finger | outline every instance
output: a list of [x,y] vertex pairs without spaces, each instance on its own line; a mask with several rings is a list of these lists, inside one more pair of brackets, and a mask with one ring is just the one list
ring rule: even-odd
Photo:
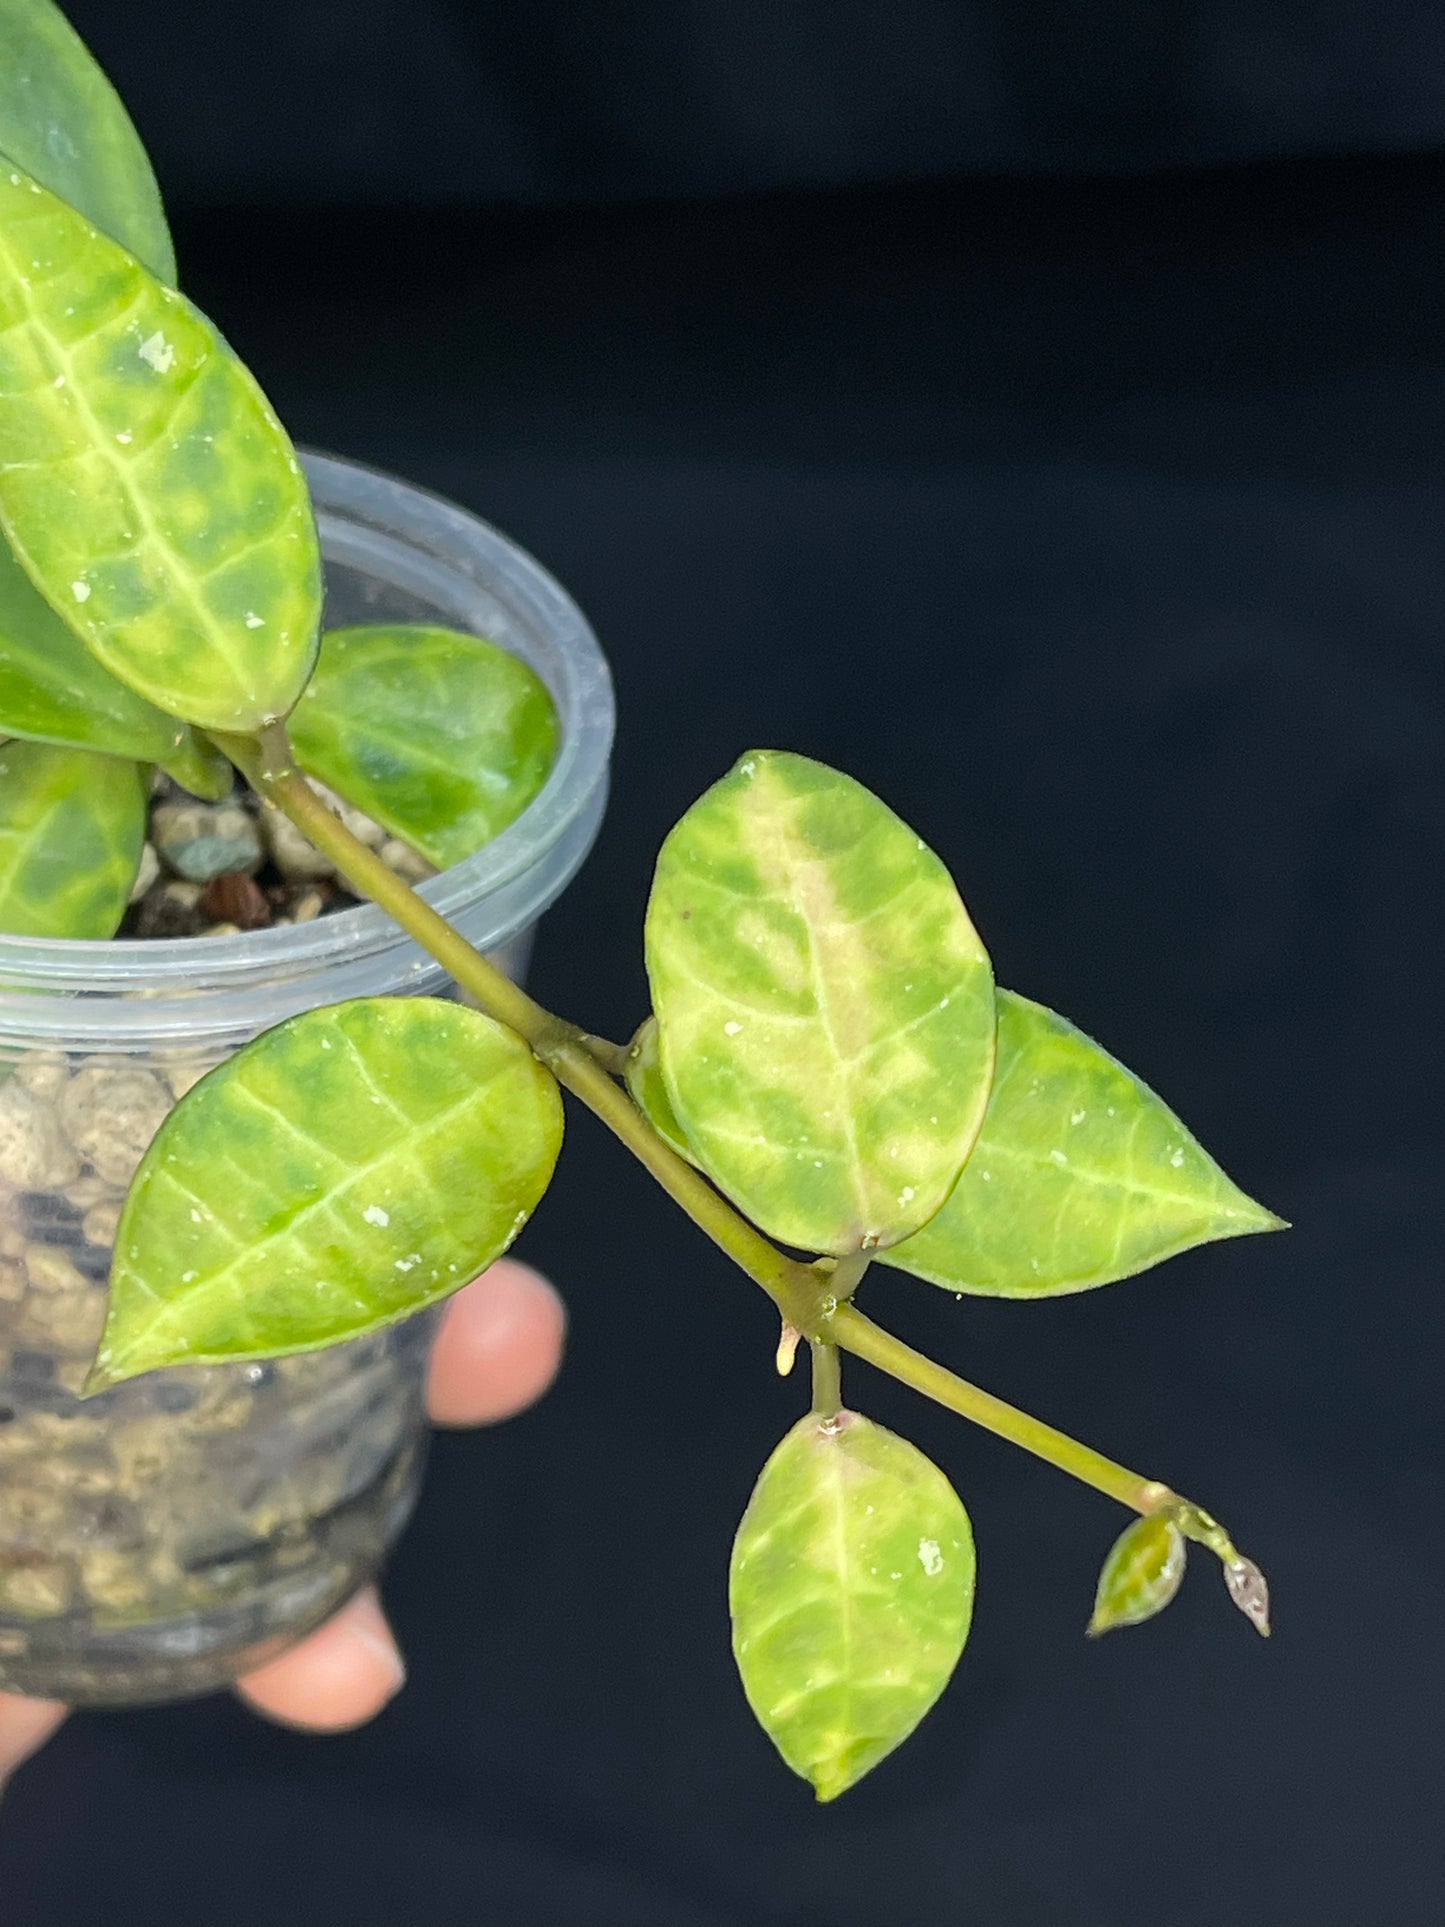
[[530,1405],[547,1389],[559,1369],[567,1317],[558,1292],[538,1273],[517,1261],[503,1258],[449,1301],[433,1354],[428,1383],[428,1403],[433,1421],[442,1426],[470,1426],[503,1419]]
[[374,1588],[368,1587],[354,1597],[332,1620],[296,1647],[242,1679],[237,1685],[239,1695],[259,1712],[280,1723],[310,1731],[341,1732],[362,1725],[381,1711],[405,1683],[405,1669]]
[[0,1792],[14,1772],[50,1737],[65,1717],[66,1707],[56,1702],[0,1694]]

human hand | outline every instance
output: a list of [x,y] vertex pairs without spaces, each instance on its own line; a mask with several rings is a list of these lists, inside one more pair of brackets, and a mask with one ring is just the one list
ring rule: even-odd
[[[547,1389],[559,1366],[565,1326],[562,1301],[548,1282],[525,1265],[504,1258],[454,1296],[447,1308],[433,1353],[428,1382],[428,1406],[433,1422],[446,1428],[497,1422],[527,1407]],[[256,1711],[294,1728],[319,1732],[345,1731],[365,1723],[384,1707],[405,1682],[404,1666],[373,1586],[364,1588],[328,1623],[292,1649],[239,1681],[236,1690]],[[47,1740],[65,1717],[64,1705],[0,1693],[0,1792],[11,1774]]]

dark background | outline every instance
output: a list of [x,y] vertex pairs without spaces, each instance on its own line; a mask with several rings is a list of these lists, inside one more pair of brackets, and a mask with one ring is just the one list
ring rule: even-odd
[[1063,4],[1063,0],[630,0],[249,0],[76,0],[73,14],[123,86],[173,201],[184,281],[252,362],[297,437],[398,470],[473,507],[536,550],[588,607],[616,669],[622,717],[612,811],[591,864],[545,925],[533,983],[545,1002],[617,1034],[645,1007],[638,928],[652,854],[675,814],[748,745],[789,745],[842,764],[879,790],[951,859],[1005,982],[1060,1007],[1156,1084],[1244,1185],[1296,1222],[1291,1235],[1197,1252],[1148,1277],[1047,1307],[962,1303],[890,1274],[867,1284],[869,1308],[966,1372],[1209,1504],[1272,1575],[1278,1632],[1265,1646],[1232,1611],[1204,1557],[1164,1619],[1093,1646],[1079,1636],[1116,1509],[855,1367],[852,1397],[944,1462],[973,1512],[983,1568],[974,1635],[953,1687],[910,1745],[834,1808],[817,1810],[750,1723],[726,1650],[727,1543],[759,1462],[798,1410],[799,1388],[772,1376],[770,1313],[583,1117],[523,1254],[553,1270],[574,1306],[571,1362],[541,1409],[493,1435],[440,1440],[425,1501],[387,1584],[413,1679],[374,1729],[327,1743],[269,1730],[229,1702],[77,1721],[17,1783],[0,1824],[0,1916],[7,1927],[394,1927],[895,1927],[1435,1927],[1441,1918],[1442,1660],[1439,936],[1445,829],[1445,359],[1441,339],[1445,17],[1432,0]]

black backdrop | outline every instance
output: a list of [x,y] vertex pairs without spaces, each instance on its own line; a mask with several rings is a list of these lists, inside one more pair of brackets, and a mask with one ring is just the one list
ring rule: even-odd
[[[724,1594],[727,1543],[756,1466],[798,1406],[770,1369],[770,1316],[584,1118],[525,1248],[572,1297],[572,1357],[548,1403],[502,1432],[438,1442],[428,1492],[387,1587],[413,1665],[409,1690],[369,1732],[324,1743],[269,1730],[228,1702],[78,1721],[17,1783],[0,1820],[0,1918],[7,1927],[393,1927],[885,1927],[919,1919],[1014,1927],[1434,1927],[1441,1915],[1442,1659],[1439,971],[1445,722],[1440,218],[1445,161],[1399,150],[1440,135],[1439,14],[1423,6],[1163,9],[1085,45],[1073,10],[991,7],[475,7],[90,5],[77,14],[122,77],[179,199],[183,273],[259,371],[296,436],[400,470],[480,510],[546,558],[588,607],[616,666],[622,717],[613,807],[591,864],[545,925],[533,982],[545,1001],[616,1032],[643,1009],[638,926],[652,852],[677,811],[749,743],[790,744],[858,772],[952,858],[1005,981],[1061,1007],[1159,1086],[1234,1174],[1297,1224],[1290,1236],[1198,1252],[1146,1278],[1047,1307],[962,1303],[887,1276],[867,1290],[880,1315],[982,1380],[1217,1508],[1275,1581],[1278,1633],[1257,1642],[1202,1562],[1164,1619],[1093,1647],[1079,1637],[1099,1559],[1120,1520],[1106,1503],[855,1369],[852,1395],[946,1464],[973,1511],[983,1563],[974,1638],[950,1694],[906,1750],[833,1809],[816,1810],[752,1727],[729,1669]],[[528,167],[505,162],[500,100],[527,100]],[[717,81],[702,107],[661,111],[688,60]],[[1149,162],[1275,154],[1245,170],[1150,173]],[[965,32],[990,39],[965,87]]]

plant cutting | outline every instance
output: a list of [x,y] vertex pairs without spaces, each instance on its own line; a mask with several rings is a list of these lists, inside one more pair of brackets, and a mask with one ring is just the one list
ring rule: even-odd
[[[856,1302],[875,1263],[955,1294],[1039,1298],[1103,1286],[1205,1241],[1276,1228],[1144,1084],[1060,1016],[995,984],[988,956],[947,867],[883,802],[846,774],[784,750],[749,751],[684,814],[660,850],[643,934],[653,1009],[626,1044],[542,1010],[378,846],[369,824],[436,866],[456,866],[524,820],[547,784],[560,728],[543,682],[498,642],[442,623],[323,623],[321,550],[305,471],[255,381],[209,321],[179,291],[150,170],[112,94],[51,6],[0,0],[0,53],[8,36],[45,83],[0,93],[0,735],[0,929],[37,940],[104,940],[120,928],[144,857],[149,773],[218,803],[236,780],[437,964],[464,997],[358,995],[297,1010],[124,1124],[137,1154],[114,1210],[105,1287],[71,1348],[90,1353],[51,1415],[59,1429],[143,1383],[195,1383],[224,1404],[244,1372],[322,1369],[330,1349],[387,1342],[506,1250],[544,1197],[563,1142],[563,1091],[597,1116],[778,1310],[780,1372],[807,1346],[809,1405],[764,1466],[734,1539],[730,1579],[733,1645],[747,1701],[786,1762],[827,1801],[847,1789],[905,1739],[946,1687],[968,1636],[976,1576],[972,1527],[942,1470],[843,1399],[842,1358],[855,1356],[1102,1491],[1137,1515],[1103,1561],[1090,1631],[1151,1618],[1178,1590],[1190,1542],[1219,1558],[1230,1598],[1267,1633],[1265,1580],[1203,1508],[962,1379],[874,1324]],[[99,1175],[115,1125],[75,1090],[102,1070],[71,1057],[14,1065],[9,1172],[74,1157],[76,1185]]]

